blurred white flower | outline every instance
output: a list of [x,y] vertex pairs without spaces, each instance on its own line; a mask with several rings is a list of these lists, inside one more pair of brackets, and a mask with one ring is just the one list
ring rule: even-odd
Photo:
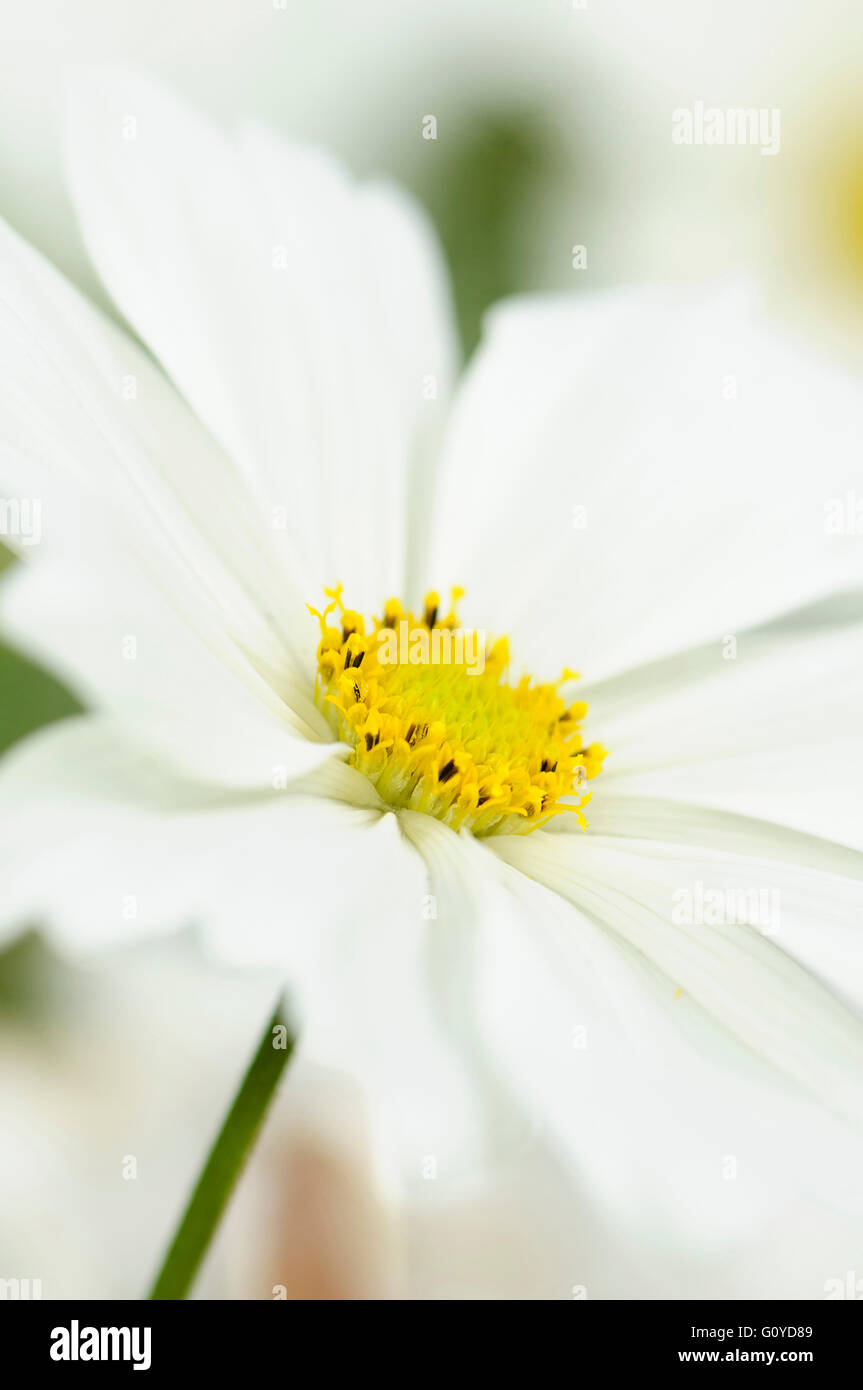
[[[675,280],[744,269],[759,276],[774,310],[859,361],[863,336],[863,106],[859,76],[863,50],[863,12],[841,0],[828,0],[816,9],[800,2],[784,5],[781,24],[771,0],[662,0],[647,10],[636,0],[622,0],[589,12],[590,57],[603,59],[604,80],[598,96],[599,125],[614,144],[607,191],[591,228],[594,268],[602,268],[602,283],[645,276]],[[746,148],[718,142],[690,148],[672,141],[673,112],[697,104],[721,110],[778,112],[782,143],[776,158],[763,158],[756,142]],[[624,103],[614,102],[619,91],[627,93]]]
[[[860,607],[860,536],[827,520],[859,483],[860,387],[773,334],[742,295],[628,294],[515,302],[499,310],[456,396],[448,298],[431,237],[418,211],[388,186],[356,187],[333,161],[249,126],[230,142],[143,80],[102,74],[77,85],[69,129],[70,181],[87,243],[113,298],[162,366],[103,319],[7,229],[0,250],[0,476],[7,495],[41,499],[42,537],[2,586],[5,630],[69,681],[95,712],[41,731],[6,756],[0,778],[3,923],[43,919],[57,942],[74,951],[197,920],[214,952],[236,963],[279,965],[297,992],[306,1054],[358,1076],[370,1100],[385,1171],[423,1183],[477,1173],[497,1146],[528,1146],[539,1129],[602,1208],[664,1242],[726,1241],[802,1192],[858,1207],[863,975],[855,938],[863,872],[855,804],[859,779]],[[567,825],[481,838],[383,798],[334,737],[315,695],[317,628],[304,606],[337,578],[359,612],[374,613],[391,594],[416,600],[431,581],[466,585],[473,628],[509,632],[515,657],[545,681],[571,660],[585,673],[591,733],[612,750],[583,834]]]

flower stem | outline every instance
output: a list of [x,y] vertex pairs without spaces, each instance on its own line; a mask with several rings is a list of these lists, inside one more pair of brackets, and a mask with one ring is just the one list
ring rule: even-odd
[[287,1021],[284,997],[280,997],[274,1012],[261,1037],[258,1048],[208,1157],[151,1292],[150,1300],[181,1300],[186,1297],[230,1197],[244,1162],[252,1146],[283,1071],[294,1049],[295,1038]]

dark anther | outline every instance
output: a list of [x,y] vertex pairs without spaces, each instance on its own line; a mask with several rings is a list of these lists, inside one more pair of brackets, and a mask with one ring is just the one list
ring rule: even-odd
[[438,775],[439,782],[443,783],[449,780],[457,771],[455,760],[450,759]]
[[352,664],[353,667],[359,667],[364,659],[365,652],[360,649],[354,657]]
[[435,624],[438,612],[438,606],[434,606],[426,610],[426,624],[431,629]]
[[358,684],[354,682],[353,691],[355,698],[355,700],[358,704],[361,700],[361,692]]

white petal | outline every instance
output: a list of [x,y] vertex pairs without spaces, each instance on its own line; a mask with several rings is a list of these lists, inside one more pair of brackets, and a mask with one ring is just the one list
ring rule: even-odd
[[[481,882],[483,903],[473,938],[476,1026],[490,1059],[525,1109],[533,1134],[542,1134],[572,1166],[584,1199],[666,1250],[672,1245],[719,1247],[752,1232],[801,1195],[823,1197],[821,1174],[853,1196],[860,1151],[843,1124],[793,1088],[717,1024],[689,994],[676,999],[674,984],[639,952],[580,909],[501,863],[499,874],[489,871],[487,847],[453,834],[445,855],[451,880]],[[506,843],[526,852],[539,834]],[[527,852],[524,867],[537,868]]]
[[[9,573],[0,585],[0,610],[4,631],[20,648],[62,677],[86,705],[110,715],[127,733],[166,760],[168,771],[218,786],[267,790],[280,787],[345,751],[322,735],[330,734],[312,705],[307,724],[254,670],[235,671],[233,661],[226,664],[194,630],[121,565],[104,577],[50,559]],[[299,686],[295,703],[304,709],[310,701]]]
[[432,572],[441,588],[452,579],[467,586],[470,621],[512,634],[514,654],[536,672],[570,663],[592,679],[744,628],[861,577],[863,564],[858,537],[828,534],[827,504],[860,487],[859,439],[863,420],[863,388],[767,327],[738,295],[626,291],[586,298],[517,301],[492,313],[486,337],[456,403],[437,514]]
[[[603,924],[661,970],[668,979],[753,1052],[839,1114],[858,1120],[863,1111],[863,1024],[853,1011],[785,950],[781,930],[776,940],[738,919],[730,903],[714,925],[707,911],[687,922],[687,893],[699,876],[710,885],[708,870],[699,871],[697,850],[682,869],[680,862],[662,863],[654,845],[648,858],[590,841],[590,834],[580,837],[538,834],[497,840],[494,848],[511,864],[539,880]],[[770,890],[785,887],[797,939],[809,940],[809,957],[819,956],[813,938],[825,920],[846,933],[863,903],[862,884],[814,871],[800,871],[795,884],[792,871],[769,866],[756,878],[752,863],[719,856],[711,871],[720,872],[720,886]],[[827,976],[834,937],[821,954]]]
[[[400,590],[404,574],[406,467],[427,425],[435,425],[452,368],[452,336],[438,261],[418,214],[385,190],[358,191],[335,162],[252,129],[233,144],[152,84],[127,73],[84,74],[74,85],[69,108],[68,163],[71,187],[87,243],[110,293],[271,508],[279,509],[287,540],[298,552],[313,602],[321,584],[344,578],[355,606],[377,606],[388,593]],[[438,402],[424,400],[424,377],[436,376]]]
[[257,506],[244,480],[208,437],[146,355],[105,320],[6,227],[0,224],[0,484],[5,492],[38,502],[42,532],[31,546],[22,537],[21,553],[34,566],[47,560],[59,565],[55,602],[62,607],[66,582],[88,586],[96,596],[69,629],[56,626],[47,638],[42,635],[35,606],[24,617],[25,637],[51,661],[55,647],[58,664],[76,670],[84,625],[98,622],[104,608],[135,617],[146,589],[146,608],[174,614],[213,654],[229,674],[300,732],[324,732],[311,700],[310,657],[316,639],[315,626],[304,611],[282,548],[276,545],[270,517]]
[[[52,724],[14,746],[0,762],[0,870],[3,886],[1,927],[11,931],[38,916],[58,941],[76,951],[112,944],[206,918],[220,900],[213,873],[245,879],[238,839],[232,844],[229,830],[237,821],[248,827],[289,802],[288,792],[221,790],[208,778],[194,779],[178,770],[177,759],[156,756],[113,720],[82,715]],[[369,816],[342,805],[333,812],[352,824],[351,815]],[[301,798],[300,807],[316,807],[316,799]],[[315,744],[299,745],[313,753]]]
[[858,787],[863,779],[863,752],[858,713],[863,703],[863,622],[804,622],[801,617],[743,633],[579,691],[590,707],[591,732],[611,749],[590,808],[610,824],[609,798],[677,799],[768,820],[848,845],[863,846]]
[[[706,902],[705,892],[720,893],[721,910],[750,917],[756,928],[859,1012],[863,1012],[863,952],[861,948],[860,914],[863,903],[863,854],[778,827],[727,816],[737,842],[733,850],[714,846],[703,822],[701,847],[605,840],[607,848],[637,855],[641,880],[651,885],[660,911],[671,904]],[[744,826],[758,827],[750,843],[745,843]],[[604,842],[595,837],[594,846],[601,853]]]
[[[428,943],[428,987],[444,1029],[471,1069],[480,1109],[482,1155],[491,1163],[533,1144],[533,1120],[512,1092],[508,1076],[501,1074],[483,1036],[478,1002],[482,996],[481,963],[478,956],[481,933],[498,892],[499,866],[495,858],[479,846],[471,853],[462,839],[431,816],[406,810],[398,815],[405,834],[416,847],[427,866],[435,916]],[[469,1175],[475,1178],[478,1172],[476,1165]]]
[[[863,855],[856,849],[772,822],[677,800],[615,793],[602,794],[601,789],[594,794],[588,814],[590,841],[639,841],[645,854],[657,853],[661,846],[712,850],[786,864],[801,864],[812,870],[821,870],[851,879],[863,878]],[[580,828],[564,817],[556,817],[546,828],[549,833],[582,834]]]

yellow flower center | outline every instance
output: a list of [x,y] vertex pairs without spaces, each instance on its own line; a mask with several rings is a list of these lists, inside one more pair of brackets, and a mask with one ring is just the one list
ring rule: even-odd
[[[331,601],[322,613],[310,607],[322,630],[317,652],[316,698],[337,736],[351,748],[350,763],[368,776],[389,806],[429,813],[455,829],[467,827],[476,835],[530,832],[558,813],[573,812],[586,829],[583,809],[591,797],[585,786],[600,771],[605,752],[600,744],[584,745],[580,726],[588,708],[583,702],[566,703],[559,689],[577,676],[567,669],[555,684],[535,683],[525,674],[515,685],[508,682],[509,646],[505,637],[488,644],[484,634],[459,628],[455,607],[463,591],[453,590],[450,612],[441,618],[438,594],[427,595],[422,616],[406,611],[397,599],[387,601],[383,615],[367,624],[361,615],[343,606],[341,586],[325,591]],[[339,627],[328,621],[338,611]]]

